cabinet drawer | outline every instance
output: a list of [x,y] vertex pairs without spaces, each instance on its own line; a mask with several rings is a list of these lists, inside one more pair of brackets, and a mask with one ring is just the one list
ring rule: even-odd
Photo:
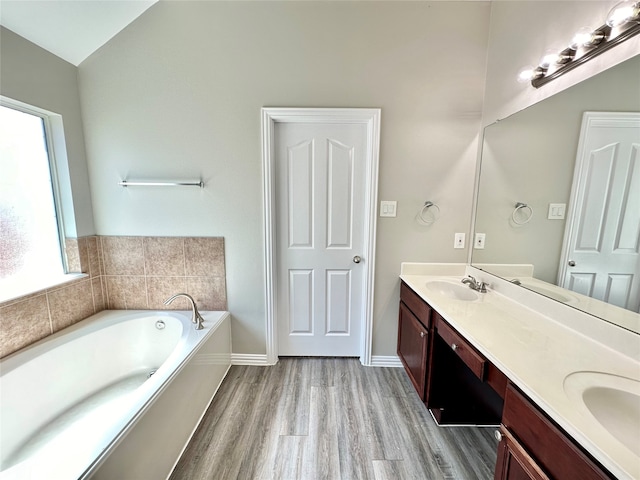
[[403,282],[401,284],[400,298],[424,326],[428,329],[430,326],[430,317],[431,307],[417,294]]
[[480,380],[485,381],[488,360],[478,352],[435,311],[434,316],[435,326],[438,334],[449,346],[456,354],[471,370]]
[[502,422],[505,427],[510,430],[526,450],[530,452],[537,462],[552,478],[559,479],[601,480],[613,478],[598,465],[562,430],[549,419],[533,404],[510,384],[507,389]]

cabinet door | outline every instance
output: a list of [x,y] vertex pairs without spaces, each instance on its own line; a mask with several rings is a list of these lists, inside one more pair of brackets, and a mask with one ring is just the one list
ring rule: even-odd
[[420,398],[424,401],[426,378],[427,355],[428,349],[428,331],[402,301],[400,303],[398,341],[397,352]]
[[497,462],[494,480],[549,480],[549,478],[535,461],[508,431],[502,426],[500,430],[501,438],[498,448]]

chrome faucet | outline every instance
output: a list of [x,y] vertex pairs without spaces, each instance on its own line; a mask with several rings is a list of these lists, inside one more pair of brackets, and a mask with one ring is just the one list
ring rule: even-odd
[[466,278],[462,279],[462,283],[467,285],[472,289],[481,293],[486,293],[487,291],[486,287],[490,285],[482,281],[478,282],[476,280],[473,276],[470,275]]
[[163,302],[166,306],[173,302],[176,298],[180,297],[184,297],[188,299],[191,304],[192,310],[192,320],[191,318],[192,323],[196,324],[196,330],[200,330],[204,328],[203,323],[204,319],[199,312],[194,299],[188,294],[184,293],[179,293],[172,296]]

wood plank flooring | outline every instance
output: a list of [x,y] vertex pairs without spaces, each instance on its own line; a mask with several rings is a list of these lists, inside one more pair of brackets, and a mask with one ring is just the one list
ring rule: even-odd
[[497,445],[491,428],[458,427],[438,428],[418,397],[403,369],[363,367],[357,359],[329,359],[283,358],[273,367],[232,366],[200,426],[169,480],[233,479],[316,480],[384,480],[421,479],[490,480],[493,476]]

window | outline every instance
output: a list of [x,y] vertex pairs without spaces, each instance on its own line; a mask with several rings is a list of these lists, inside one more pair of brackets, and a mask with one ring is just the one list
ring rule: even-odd
[[57,191],[54,160],[52,155],[49,115],[39,110],[3,98],[0,107],[0,301],[32,292],[50,285],[65,274],[63,256],[61,227],[55,202]]

